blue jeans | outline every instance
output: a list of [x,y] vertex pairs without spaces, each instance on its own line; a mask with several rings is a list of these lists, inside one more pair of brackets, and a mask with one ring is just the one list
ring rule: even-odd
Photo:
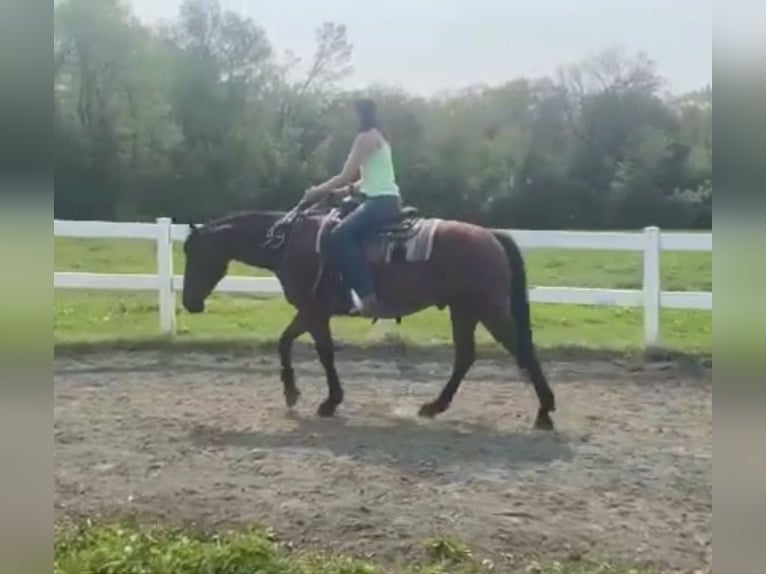
[[371,272],[363,249],[364,241],[375,233],[385,224],[396,218],[400,211],[400,201],[398,196],[383,196],[365,200],[361,205],[343,219],[332,231],[332,249],[341,272],[346,287],[355,291],[360,298],[364,298],[374,292],[374,286]]

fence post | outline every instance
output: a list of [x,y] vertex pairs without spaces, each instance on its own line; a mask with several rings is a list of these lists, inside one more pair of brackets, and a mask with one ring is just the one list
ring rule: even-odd
[[173,285],[173,274],[172,223],[171,218],[159,218],[156,220],[157,226],[157,241],[156,246],[157,266],[158,296],[160,329],[163,335],[171,335],[175,333],[175,297]]
[[645,240],[643,263],[643,306],[644,328],[644,342],[646,347],[656,346],[659,342],[660,296],[661,287],[660,282],[660,256],[661,252],[660,231],[658,227],[653,226],[644,228]]

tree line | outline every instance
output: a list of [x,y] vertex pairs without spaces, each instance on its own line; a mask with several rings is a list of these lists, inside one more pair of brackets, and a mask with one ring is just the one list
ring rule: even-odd
[[[316,50],[308,63],[275,53],[264,30],[253,20],[222,9],[218,0],[186,0],[173,20],[151,27],[141,23],[121,0],[63,0],[54,4],[55,217],[73,219],[143,220],[169,215],[180,221],[199,221],[244,209],[283,209],[293,206],[306,188],[339,171],[355,132],[350,102],[361,94],[340,87],[351,71],[352,48],[343,24],[325,23],[316,32]],[[544,78],[519,78],[497,87],[478,86],[425,99],[387,86],[371,86],[362,93],[375,99],[394,152],[399,182],[406,201],[428,214],[501,227],[536,228],[634,228],[650,224],[670,228],[710,228],[712,219],[712,90],[708,87],[682,95],[668,95],[653,62],[644,56],[610,50]]]

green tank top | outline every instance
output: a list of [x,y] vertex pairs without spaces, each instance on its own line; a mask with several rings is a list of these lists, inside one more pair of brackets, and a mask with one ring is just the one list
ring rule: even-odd
[[390,145],[386,142],[374,152],[367,159],[361,166],[361,185],[360,189],[361,193],[368,197],[393,196],[399,196],[399,188],[396,181]]

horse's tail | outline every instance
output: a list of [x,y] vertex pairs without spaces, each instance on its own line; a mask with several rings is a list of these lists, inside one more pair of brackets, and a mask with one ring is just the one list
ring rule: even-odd
[[532,336],[530,312],[525,265],[521,251],[514,240],[507,232],[493,231],[494,235],[504,248],[509,263],[511,276],[510,295],[510,306],[516,332],[516,356],[522,367],[528,364],[527,359],[534,357],[534,349]]

